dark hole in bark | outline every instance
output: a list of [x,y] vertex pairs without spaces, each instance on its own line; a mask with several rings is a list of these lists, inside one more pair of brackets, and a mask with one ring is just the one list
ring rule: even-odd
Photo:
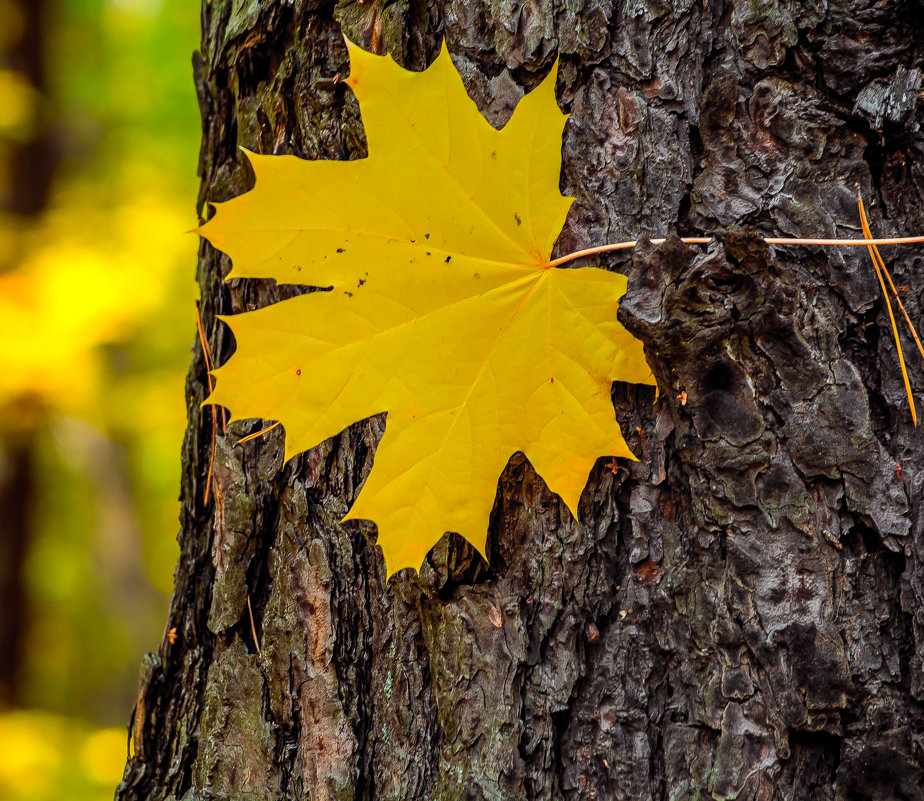
[[730,389],[734,383],[734,375],[729,365],[722,363],[711,368],[703,377],[701,381],[701,388],[704,393],[718,392]]
[[744,276],[726,273],[720,273],[706,276],[705,281],[708,288],[715,291],[731,294],[740,290],[746,282]]

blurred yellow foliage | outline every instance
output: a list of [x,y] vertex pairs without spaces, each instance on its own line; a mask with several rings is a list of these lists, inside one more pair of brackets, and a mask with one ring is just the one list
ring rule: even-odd
[[32,135],[34,123],[41,100],[41,95],[20,73],[9,70],[0,70],[0,97],[4,98],[0,106],[0,134],[12,139],[28,138]]
[[22,9],[11,0],[0,0],[0,51],[5,50],[20,39],[24,31],[25,25]]
[[[69,202],[45,216],[35,228],[16,234],[7,228],[7,239],[14,240],[8,252],[20,253],[23,260],[8,272],[0,273],[0,408],[25,397],[39,403],[43,409],[99,421],[98,393],[105,392],[103,344],[124,340],[163,303],[177,265],[185,255],[192,266],[194,238],[183,233],[194,220],[162,194],[141,194],[127,198],[117,209],[85,206],[77,213]],[[187,314],[191,314],[194,286],[190,280],[188,297],[170,299],[187,303]]]
[[[113,193],[111,186],[72,185],[57,195],[49,210],[33,222],[0,220],[0,303],[0,438],[17,430],[38,432],[35,453],[40,495],[33,522],[36,527],[25,569],[33,605],[23,697],[60,711],[86,711],[83,699],[96,698],[98,714],[111,720],[118,705],[123,709],[134,682],[137,655],[156,644],[176,556],[177,498],[180,447],[185,419],[184,383],[190,348],[196,337],[194,274],[197,242],[189,230],[196,223],[188,189],[151,179],[143,165],[135,192]],[[74,670],[88,648],[93,651],[93,671]],[[92,689],[103,681],[105,693]],[[98,700],[108,698],[105,713]]]
[[[184,232],[195,226],[196,155],[200,130],[190,60],[200,32],[197,4],[158,0],[56,0],[39,16],[30,0],[0,0],[0,201],[23,215],[0,214],[0,477],[28,469],[32,490],[20,502],[27,506],[26,558],[20,567],[27,597],[22,609],[4,609],[0,614],[27,614],[15,703],[107,723],[127,720],[136,688],[139,656],[159,643],[175,563],[180,455],[186,408],[184,381],[196,335],[196,238]],[[27,797],[65,799],[102,798],[99,791],[74,790],[55,770],[54,753],[85,788],[106,773],[109,799],[119,775],[101,756],[113,739],[55,717],[0,718],[0,799],[24,799],[12,785],[15,765],[32,764],[32,781],[48,780],[54,794]],[[15,722],[23,738],[12,759],[10,726]],[[45,751],[28,748],[27,718]],[[29,55],[41,52],[41,69],[30,69]]]
[[123,728],[95,729],[65,717],[35,712],[0,714],[0,798],[10,801],[110,801],[115,785],[120,781],[126,758],[127,733]]

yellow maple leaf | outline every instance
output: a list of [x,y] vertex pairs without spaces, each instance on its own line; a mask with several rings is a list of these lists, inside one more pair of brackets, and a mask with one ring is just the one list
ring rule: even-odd
[[654,383],[640,345],[616,320],[617,304],[627,285],[624,277],[597,268],[551,268],[550,255],[572,201],[559,192],[561,136],[566,117],[556,106],[553,75],[521,101],[509,123],[499,132],[487,123],[468,96],[445,48],[429,69],[418,74],[352,46],[349,84],[359,99],[370,157],[354,161],[306,161],[290,156],[249,156],[257,178],[254,190],[217,206],[217,214],[199,232],[233,259],[233,277],[257,277],[332,289],[296,297],[257,311],[225,317],[237,340],[236,354],[216,372],[217,386],[207,402],[228,406],[236,419],[257,417],[281,422],[286,431],[286,458],[313,447],[361,419],[387,411],[387,424],[370,473],[347,518],[375,521],[389,574],[408,566],[416,568],[445,531],[457,531],[484,554],[487,527],[500,473],[513,453],[520,450],[574,514],[593,463],[602,455],[632,457],[616,422],[610,394],[612,380]]

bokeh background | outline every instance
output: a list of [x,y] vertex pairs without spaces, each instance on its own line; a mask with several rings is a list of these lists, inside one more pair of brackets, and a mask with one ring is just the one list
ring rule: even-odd
[[0,0],[0,800],[5,801],[101,801],[111,799],[125,763],[128,719],[135,699],[141,655],[161,641],[176,557],[180,449],[184,426],[184,379],[196,333],[195,236],[196,169],[200,128],[190,58],[199,41],[196,0]]

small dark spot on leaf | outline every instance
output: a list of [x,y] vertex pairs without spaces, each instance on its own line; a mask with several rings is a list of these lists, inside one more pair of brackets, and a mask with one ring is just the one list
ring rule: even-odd
[[344,249],[342,248],[337,248],[336,252],[339,253],[343,253],[344,251]]
[[426,238],[424,239],[429,239],[430,237],[430,233],[425,233],[424,237]]
[[477,279],[478,278],[480,278],[480,273],[475,273],[473,277]]
[[358,281],[357,287],[361,287],[362,286],[366,283],[365,279],[360,278]]
[[300,368],[296,370],[296,375],[299,376],[301,375],[301,370]]
[[349,291],[344,291],[344,294],[349,297],[353,297],[353,293]]
[[554,377],[551,377],[550,380],[551,383],[554,383],[555,381]]
[[516,222],[516,223],[519,227],[522,223],[522,221],[518,213],[514,213],[514,218]]
[[497,159],[497,155],[495,150],[490,153],[490,157],[495,160]]
[[431,254],[431,252],[427,251],[426,254],[428,256],[432,255]]
[[445,263],[447,263],[448,264],[451,260],[451,255],[445,258]]

